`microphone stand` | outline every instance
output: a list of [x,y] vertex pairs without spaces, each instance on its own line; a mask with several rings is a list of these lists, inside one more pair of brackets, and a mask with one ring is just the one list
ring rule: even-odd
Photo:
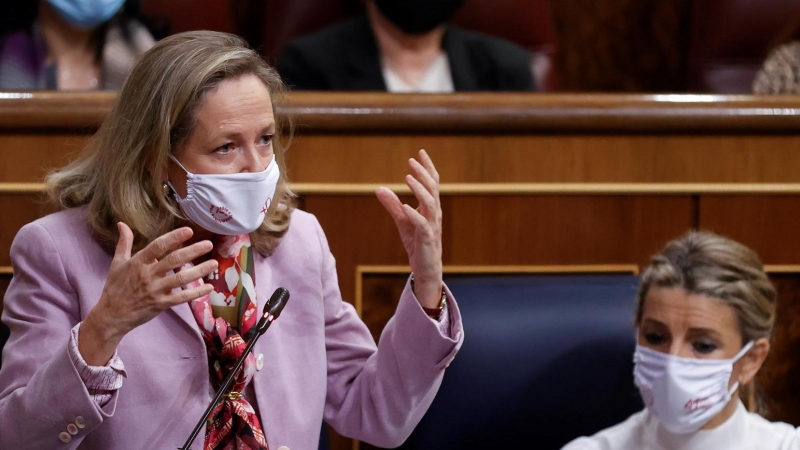
[[265,305],[262,317],[256,325],[246,334],[250,339],[244,351],[237,360],[233,368],[224,380],[219,389],[201,418],[197,423],[191,434],[183,446],[178,448],[178,450],[190,450],[192,444],[210,415],[212,411],[229,389],[247,357],[258,340],[270,326],[279,316],[286,304],[289,298],[289,292],[286,288],[279,287]]

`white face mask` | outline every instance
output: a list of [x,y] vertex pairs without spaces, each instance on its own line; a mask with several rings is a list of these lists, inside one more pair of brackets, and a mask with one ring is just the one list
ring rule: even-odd
[[263,172],[226,174],[192,174],[173,156],[169,155],[187,174],[187,195],[182,199],[170,182],[169,185],[175,193],[176,200],[187,217],[202,228],[219,235],[239,235],[248,234],[258,229],[262,224],[275,193],[280,174],[279,168],[274,158]]
[[634,355],[634,379],[648,410],[656,416],[662,426],[669,431],[676,434],[686,434],[696,432],[723,409],[730,400],[733,393],[738,389],[738,381],[729,390],[728,386],[733,369],[733,364],[752,348],[754,342],[749,342],[734,358],[727,360],[711,360],[679,357],[659,352],[637,345]]

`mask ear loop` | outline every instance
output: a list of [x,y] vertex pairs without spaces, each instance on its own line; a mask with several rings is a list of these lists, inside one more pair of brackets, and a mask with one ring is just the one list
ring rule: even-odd
[[754,341],[750,340],[731,360],[731,364],[736,362],[740,359],[748,352],[752,349],[754,345]]
[[193,176],[193,173],[189,172],[178,159],[171,154],[169,154],[169,158],[170,158],[183,170],[184,170],[189,177]]
[[[731,367],[752,349],[754,345],[754,341],[749,341],[730,361]],[[732,396],[740,386],[739,381],[736,381],[729,391],[729,394]]]
[[[169,154],[169,158],[173,160],[180,168],[186,172],[188,180],[192,178],[194,174],[190,172],[184,167],[180,161],[171,154]],[[186,200],[181,198],[174,186],[171,182],[171,180],[167,180],[167,184],[176,198],[182,200]],[[187,199],[189,196],[187,191],[187,193]]]

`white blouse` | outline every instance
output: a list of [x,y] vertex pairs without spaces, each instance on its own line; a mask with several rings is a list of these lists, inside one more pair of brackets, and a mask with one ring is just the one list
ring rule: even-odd
[[590,437],[582,437],[567,444],[562,450],[791,450],[800,450],[800,431],[786,423],[770,422],[758,415],[747,411],[740,401],[736,411],[725,423],[711,430],[702,430],[695,433],[683,435],[673,434],[661,427],[655,417],[649,413],[646,409],[633,415],[624,422],[600,432]]
[[417,85],[409,85],[382,60],[382,71],[385,83],[387,87],[387,91],[393,93],[409,93],[413,92],[422,93],[451,93],[455,91],[448,57],[443,51],[437,57],[430,65]]

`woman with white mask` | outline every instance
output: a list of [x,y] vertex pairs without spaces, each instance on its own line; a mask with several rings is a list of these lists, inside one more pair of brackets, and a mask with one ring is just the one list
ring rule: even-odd
[[740,388],[754,379],[770,350],[769,338],[775,320],[776,292],[768,278],[757,255],[742,244],[710,233],[691,232],[669,243],[644,272],[639,293],[636,315],[637,345],[634,356],[634,379],[646,407],[622,423],[589,437],[578,438],[561,450],[784,450],[800,448],[800,436],[793,426],[783,423],[773,423],[747,410],[739,398]]
[[[15,273],[4,298],[1,320],[10,330],[0,369],[0,449],[96,450],[202,448],[206,450],[317,449],[323,421],[341,434],[382,447],[395,448],[406,440],[433,401],[444,373],[464,340],[458,304],[442,280],[442,217],[438,172],[425,150],[408,159],[406,183],[418,202],[412,208],[386,187],[376,190],[377,199],[395,224],[411,270],[394,314],[377,343],[339,288],[335,259],[320,223],[312,214],[299,210],[287,178],[286,144],[291,130],[285,108],[276,108],[286,92],[279,75],[239,37],[207,30],[177,34],[160,41],[135,64],[106,119],[77,160],[47,175],[48,193],[61,210],[24,226],[15,237],[10,254]],[[291,300],[262,339],[254,342],[265,321],[277,318],[272,300],[280,287],[291,292]],[[346,226],[364,218],[344,216]]]

